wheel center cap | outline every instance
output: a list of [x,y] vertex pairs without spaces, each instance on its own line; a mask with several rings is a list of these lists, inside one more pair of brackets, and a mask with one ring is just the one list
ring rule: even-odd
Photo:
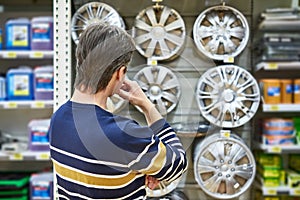
[[220,171],[227,171],[229,169],[227,165],[225,164],[223,165],[222,165],[220,169],[222,170]]
[[226,103],[230,103],[230,102],[234,101],[235,97],[234,92],[230,90],[225,90],[223,94],[223,98]]
[[153,28],[151,32],[151,36],[152,35],[154,39],[159,40],[163,38],[164,38],[166,32],[165,31],[164,27],[158,26],[157,26]]
[[160,96],[161,92],[161,90],[159,86],[155,85],[153,86],[151,86],[149,92],[150,90],[150,93],[152,97],[156,97]]

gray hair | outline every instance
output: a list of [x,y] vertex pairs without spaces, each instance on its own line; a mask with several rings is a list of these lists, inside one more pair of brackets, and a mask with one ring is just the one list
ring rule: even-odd
[[135,49],[134,41],[130,35],[124,30],[116,26],[107,25],[100,23],[95,23],[88,26],[81,34],[79,38],[79,42],[76,49],[76,57],[77,61],[76,72],[76,76],[74,86],[77,89],[84,92],[88,90],[90,93],[94,94],[101,90],[105,89],[112,77],[113,73],[121,67],[128,64],[131,60],[132,54]]

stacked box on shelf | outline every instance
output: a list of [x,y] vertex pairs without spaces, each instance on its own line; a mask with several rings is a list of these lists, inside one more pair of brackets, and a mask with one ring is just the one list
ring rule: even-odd
[[296,142],[296,137],[294,123],[293,119],[285,118],[268,118],[263,120],[262,129],[262,143],[268,145],[294,145]]
[[267,154],[262,152],[258,152],[256,156],[256,160],[258,168],[258,172],[262,179],[263,183],[264,186],[269,187],[276,187],[280,185],[284,184],[285,175],[283,170],[282,169],[282,159],[280,155],[276,154]]
[[297,143],[300,144],[300,117],[295,117],[293,118],[295,130],[296,133]]
[[1,174],[0,179],[0,199],[3,200],[27,200],[29,192],[28,193],[29,180],[30,176],[26,174],[22,174],[18,173],[19,174]]

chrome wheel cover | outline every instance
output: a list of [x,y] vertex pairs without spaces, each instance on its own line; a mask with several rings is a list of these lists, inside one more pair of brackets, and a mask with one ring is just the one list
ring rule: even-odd
[[[177,105],[179,101],[181,93],[180,83],[175,74],[169,69],[165,67],[161,66],[149,66],[145,67],[141,70],[134,76],[134,80],[136,80],[149,99],[156,105],[156,107],[161,114],[164,115],[171,112]],[[142,112],[138,106],[137,109]]]
[[114,113],[118,113],[119,112],[126,106],[127,102],[122,98],[118,95],[114,94],[114,95],[108,98],[107,101],[107,108],[110,112]]
[[231,199],[239,196],[245,192],[251,185],[255,177],[256,167],[255,160],[250,150],[238,136],[231,134],[230,137],[223,137],[219,134],[214,134],[204,139],[196,148],[194,160],[194,172],[195,178],[201,189],[207,194],[218,199]]
[[72,33],[71,33],[73,41],[77,44],[78,44],[78,42],[79,36],[82,31],[86,29],[87,26],[93,23],[100,22],[111,25],[114,25],[122,28],[125,29],[125,23],[116,10],[115,10],[110,6],[104,3],[96,2],[92,2],[85,4],[78,9],[74,14],[71,21],[71,29]]
[[165,195],[173,191],[178,185],[180,181],[180,178],[171,182],[163,181],[161,181],[157,187],[153,190],[152,190],[148,188],[146,189],[147,195],[147,196],[152,197],[160,197]]
[[147,8],[139,13],[136,17],[132,31],[132,35],[135,41],[138,52],[142,55],[147,58],[151,58],[155,60],[167,60],[171,58],[177,57],[184,44],[186,32],[185,25],[183,20],[177,11],[166,6],[152,6]]
[[255,114],[259,106],[260,100],[260,93],[259,86],[253,76],[249,72],[242,68],[234,65],[221,65],[207,70],[200,78],[197,85],[196,95],[198,106],[204,118],[206,118],[211,123],[220,127],[231,128],[243,125],[251,119]]
[[214,6],[203,11],[197,18],[194,24],[193,31],[193,37],[198,50],[208,57],[215,60],[224,60],[228,57],[235,57],[243,51],[247,44],[249,37],[250,31],[249,26],[247,20],[242,13],[235,9],[231,7],[227,6]]

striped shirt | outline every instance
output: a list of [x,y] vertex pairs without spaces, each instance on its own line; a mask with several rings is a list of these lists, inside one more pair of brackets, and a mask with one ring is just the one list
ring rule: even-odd
[[115,115],[95,105],[89,104],[82,104],[68,101],[52,115],[49,133],[50,137],[50,152],[54,170],[56,194],[59,199],[131,199],[146,199],[145,175],[150,175],[160,180],[172,181],[180,177],[185,171],[187,167],[187,162],[186,155],[181,143],[177,137],[174,131],[164,119],[158,120],[150,126],[140,126],[136,121],[123,117]]

